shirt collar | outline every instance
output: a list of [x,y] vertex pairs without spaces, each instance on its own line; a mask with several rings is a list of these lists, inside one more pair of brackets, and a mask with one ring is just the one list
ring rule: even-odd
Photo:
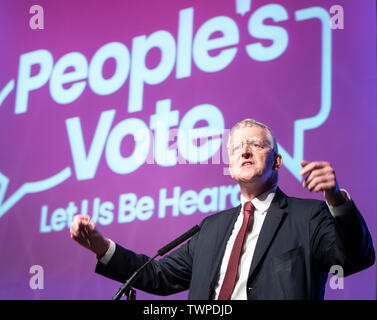
[[[270,189],[258,196],[252,200],[251,201],[253,205],[259,213],[264,214],[268,209],[269,208],[274,197],[275,196],[277,187],[275,185],[274,187]],[[242,209],[244,205],[248,201],[241,193],[240,201],[241,199]]]

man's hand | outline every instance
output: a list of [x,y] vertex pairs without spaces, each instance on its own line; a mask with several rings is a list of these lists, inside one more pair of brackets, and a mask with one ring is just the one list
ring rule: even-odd
[[84,247],[90,250],[96,254],[98,259],[104,256],[110,245],[110,241],[104,238],[95,227],[95,225],[89,216],[75,215],[73,219],[70,229],[70,237]]
[[303,169],[300,171],[300,175],[303,176],[307,175],[303,182],[303,187],[308,189],[311,192],[323,192],[325,198],[329,205],[334,206],[340,205],[346,201],[346,199],[340,190],[336,179],[335,172],[330,163],[326,162],[315,162],[301,161],[301,165]]

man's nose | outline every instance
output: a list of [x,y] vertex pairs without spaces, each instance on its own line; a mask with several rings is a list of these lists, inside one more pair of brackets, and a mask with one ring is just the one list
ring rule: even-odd
[[247,143],[244,143],[242,146],[242,157],[246,159],[250,158],[252,156],[252,152],[251,152],[250,148]]
[[252,153],[247,150],[246,151],[242,153],[242,158],[249,159],[252,155]]

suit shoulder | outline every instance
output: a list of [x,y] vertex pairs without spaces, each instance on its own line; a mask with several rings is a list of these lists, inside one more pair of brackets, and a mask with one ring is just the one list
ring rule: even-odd
[[240,209],[240,205],[236,207],[235,207],[212,214],[203,219],[202,224],[207,223],[212,223],[222,221],[223,219],[238,213]]
[[293,197],[287,196],[287,199],[288,203],[293,203],[299,205],[297,204],[304,205],[321,206],[325,204],[326,204],[326,202],[322,200],[313,199],[309,198],[305,198]]
[[288,208],[293,208],[293,211],[302,213],[302,212],[306,212],[308,214],[322,210],[327,208],[326,202],[322,200],[312,199],[307,199],[295,197],[287,197]]

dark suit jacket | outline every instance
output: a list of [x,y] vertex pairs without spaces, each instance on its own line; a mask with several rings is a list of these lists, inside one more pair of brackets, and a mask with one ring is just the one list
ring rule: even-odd
[[[375,260],[375,254],[370,234],[364,221],[353,201],[351,213],[342,217],[333,218],[324,201],[288,197],[278,189],[266,216],[257,243],[249,272],[247,287],[247,299],[323,299],[328,272],[333,264],[342,266],[345,276],[362,270],[372,265]],[[144,291],[160,295],[168,295],[189,289],[189,299],[212,299],[224,252],[241,206],[206,217],[201,224],[201,230],[191,240],[163,258],[150,264],[137,279],[133,286]],[[117,281],[125,282],[137,268],[147,261],[148,257],[123,248],[117,244],[115,254],[106,266],[98,262],[96,268],[96,272]]]

